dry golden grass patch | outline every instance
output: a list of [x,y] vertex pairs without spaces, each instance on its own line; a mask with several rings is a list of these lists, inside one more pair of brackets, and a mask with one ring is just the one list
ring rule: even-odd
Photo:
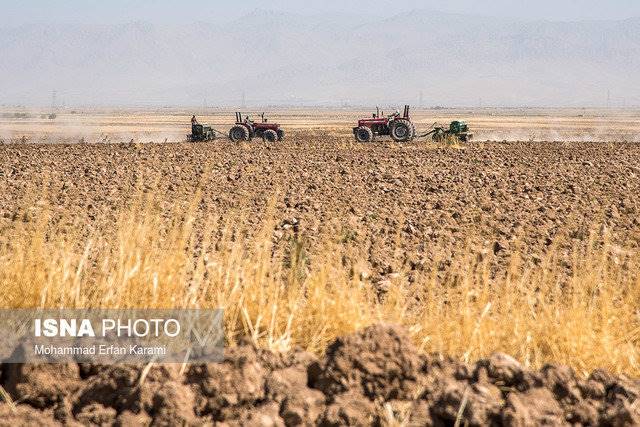
[[590,241],[575,249],[573,273],[568,276],[551,251],[537,267],[526,269],[515,255],[508,272],[495,278],[490,272],[491,253],[480,256],[481,251],[469,250],[465,255],[453,260],[445,280],[433,272],[417,275],[410,284],[407,274],[398,274],[382,296],[360,271],[366,270],[366,261],[337,238],[324,238],[322,248],[308,255],[303,242],[291,238],[284,251],[276,251],[273,242],[274,222],[266,221],[250,241],[244,238],[242,216],[225,220],[197,215],[197,202],[163,217],[153,196],[142,196],[133,201],[109,234],[100,226],[73,225],[73,219],[52,222],[45,203],[29,222],[16,221],[0,232],[0,306],[7,308],[23,307],[177,307],[224,308],[227,341],[231,346],[240,336],[249,334],[260,345],[282,351],[297,345],[319,354],[333,338],[382,320],[404,325],[422,351],[445,353],[471,362],[498,350],[509,353],[533,368],[551,362],[571,365],[583,374],[597,367],[640,376],[640,267],[635,256],[608,242],[604,234],[594,233]]

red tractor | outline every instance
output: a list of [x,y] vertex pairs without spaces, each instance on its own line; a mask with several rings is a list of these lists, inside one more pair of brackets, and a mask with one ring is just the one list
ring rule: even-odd
[[371,118],[363,118],[358,120],[358,126],[353,128],[353,132],[355,137],[358,142],[369,142],[373,141],[375,136],[391,136],[395,142],[405,142],[410,141],[416,136],[415,127],[411,121],[409,115],[409,105],[405,105],[403,114],[401,117],[398,111],[388,116],[384,116],[384,113],[380,114],[378,107]]
[[285,135],[279,124],[275,123],[268,123],[264,116],[264,113],[261,114],[261,122],[253,122],[248,115],[242,118],[242,113],[236,111],[236,122],[229,132],[229,139],[233,142],[244,141],[248,141],[255,137],[261,138],[266,142],[282,141]]

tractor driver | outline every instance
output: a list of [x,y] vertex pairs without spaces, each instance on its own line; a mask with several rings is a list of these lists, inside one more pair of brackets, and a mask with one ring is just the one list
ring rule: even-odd
[[389,116],[389,119],[394,119],[400,116],[399,110],[397,110]]
[[191,119],[191,123],[193,127],[194,126],[198,124],[198,122],[194,114]]

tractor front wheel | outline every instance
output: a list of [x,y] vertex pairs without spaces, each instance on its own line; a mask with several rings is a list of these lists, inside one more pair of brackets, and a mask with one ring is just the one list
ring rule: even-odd
[[369,142],[373,141],[373,133],[371,129],[367,127],[363,126],[362,126],[357,129],[356,128],[355,136],[356,140],[363,143],[365,142]]
[[415,133],[415,129],[413,125],[409,120],[400,119],[396,120],[391,129],[391,135],[394,141],[399,142],[404,142],[409,141],[414,138]]
[[249,133],[247,129],[243,126],[239,125],[236,125],[231,128],[229,132],[229,138],[232,142],[245,141],[249,140]]
[[277,137],[278,141],[283,141],[285,137],[285,133],[284,130],[280,129],[278,129],[277,132]]
[[279,139],[278,138],[276,131],[269,129],[268,129],[264,131],[262,135],[263,141],[268,142],[275,142]]

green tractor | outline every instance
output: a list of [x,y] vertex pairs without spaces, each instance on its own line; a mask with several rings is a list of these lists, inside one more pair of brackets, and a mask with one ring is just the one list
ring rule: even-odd
[[193,142],[205,141],[209,141],[214,140],[216,136],[214,130],[209,126],[204,125],[196,123],[197,124],[192,124],[192,133],[187,136],[188,141]]
[[456,121],[451,122],[448,128],[435,124],[432,126],[432,130],[421,136],[425,136],[432,135],[432,140],[435,142],[444,142],[454,138],[460,142],[469,142],[473,137],[473,133],[470,132],[467,124],[463,121]]

